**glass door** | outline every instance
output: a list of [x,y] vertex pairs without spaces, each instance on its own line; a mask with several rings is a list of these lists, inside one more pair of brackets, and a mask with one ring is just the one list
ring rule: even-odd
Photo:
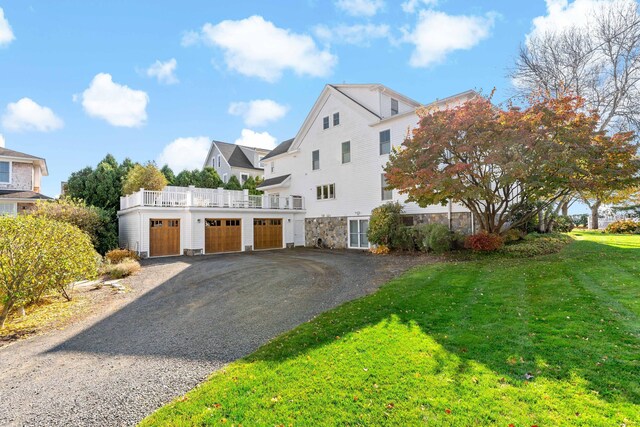
[[349,248],[369,248],[369,244],[367,236],[369,221],[368,219],[354,219],[349,221]]

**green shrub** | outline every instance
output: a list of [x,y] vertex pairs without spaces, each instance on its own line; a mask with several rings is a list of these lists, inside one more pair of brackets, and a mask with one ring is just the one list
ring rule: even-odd
[[138,261],[134,259],[126,258],[115,264],[106,264],[103,266],[102,273],[107,275],[113,279],[118,279],[126,277],[131,275],[139,271],[141,267]]
[[452,235],[448,228],[441,224],[432,224],[433,226],[429,234],[428,247],[429,250],[435,253],[443,253],[447,251],[451,250],[452,242]]
[[506,243],[507,242],[513,242],[518,241],[524,238],[525,234],[521,229],[517,229],[513,228],[507,231],[507,233],[503,236]]
[[611,223],[607,226],[605,230],[607,233],[620,234],[631,234],[640,233],[640,222],[630,219],[623,219]]
[[144,165],[136,164],[127,174],[123,182],[122,192],[125,196],[136,192],[143,188],[147,190],[158,191],[162,190],[166,186],[168,182],[165,176],[156,166],[153,162],[149,162]]
[[121,262],[126,259],[131,259],[137,261],[140,259],[136,252],[128,249],[115,249],[110,251],[105,254],[105,259],[111,264],[117,264]]
[[504,239],[500,236],[496,234],[492,234],[484,232],[481,232],[476,234],[468,236],[465,241],[465,247],[474,251],[481,251],[485,252],[496,251],[504,245]]
[[553,221],[553,230],[560,232],[570,232],[575,226],[575,225],[571,217],[567,216],[556,216]]
[[67,299],[71,299],[68,287],[74,282],[95,277],[97,273],[97,263],[99,258],[94,249],[89,236],[78,228],[70,224],[43,217],[28,215],[22,215],[16,217],[0,216],[0,295],[2,299],[3,309],[0,315],[0,328],[2,328],[10,310],[15,306],[21,306],[38,300],[46,291],[56,289]]
[[369,242],[373,244],[387,246],[391,249],[396,249],[406,245],[408,232],[403,224],[401,215],[403,208],[399,203],[387,203],[373,209],[369,222],[368,235]]
[[524,258],[555,253],[559,252],[562,248],[572,241],[572,238],[564,234],[556,233],[539,234],[537,233],[531,233],[526,236],[522,240],[508,244],[501,248],[498,252],[504,255],[520,258]]

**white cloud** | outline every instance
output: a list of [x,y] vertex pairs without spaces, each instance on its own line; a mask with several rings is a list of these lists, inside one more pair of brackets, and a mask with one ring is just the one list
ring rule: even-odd
[[145,91],[138,90],[134,90],[125,85],[121,85],[113,82],[111,75],[106,73],[99,73],[93,79],[89,87],[82,94],[82,104],[86,113],[91,116],[103,119],[114,126],[127,127],[135,127],[143,125],[147,119],[146,108],[149,98]]
[[2,123],[5,129],[18,132],[23,131],[32,131],[47,132],[62,128],[64,124],[62,120],[48,107],[41,106],[29,98],[25,97],[14,103],[8,103],[6,111],[2,118]]
[[175,71],[177,67],[177,62],[175,58],[173,58],[165,62],[157,60],[146,70],[146,75],[150,77],[156,77],[159,83],[168,84],[174,84],[179,82],[179,81],[175,74]]
[[415,13],[419,6],[430,7],[435,6],[438,2],[438,0],[407,0],[401,4],[402,10],[406,13]]
[[5,146],[6,145],[4,136],[1,133],[0,136],[0,148],[4,148]]
[[0,47],[5,46],[12,42],[15,38],[14,34],[10,25],[7,19],[5,18],[3,9],[0,6]]
[[410,59],[410,65],[414,67],[425,67],[442,62],[449,53],[458,50],[466,50],[470,49],[489,36],[494,25],[496,14],[491,12],[483,16],[449,15],[443,12],[428,10],[424,10],[419,13],[417,25],[413,31],[405,33],[404,41],[414,44],[415,48]]
[[267,124],[278,120],[285,116],[289,108],[286,106],[269,99],[258,99],[247,102],[234,102],[230,104],[228,111],[230,114],[243,117],[244,123],[248,126],[263,126]]
[[354,16],[362,16],[369,17],[373,16],[380,10],[384,7],[384,0],[336,0],[335,4],[338,8],[342,10],[348,14]]
[[156,163],[161,167],[166,164],[177,174],[183,170],[201,169],[210,148],[210,138],[202,136],[199,137],[190,137],[178,138],[166,145],[158,157]]
[[617,3],[628,3],[638,6],[634,0],[575,0],[570,3],[566,0],[546,0],[547,15],[537,17],[533,19],[531,32],[527,36],[527,40],[531,37],[538,36],[551,31],[559,31],[572,27],[588,28],[592,22],[594,9],[608,8]]
[[277,139],[266,132],[259,133],[249,129],[243,129],[241,132],[241,137],[235,140],[235,144],[240,145],[257,148],[271,149],[275,148]]
[[390,29],[388,25],[384,24],[377,25],[375,24],[366,24],[344,25],[344,24],[333,27],[329,27],[325,25],[319,25],[314,28],[314,32],[319,39],[327,43],[339,43],[350,44],[360,46],[368,46],[372,40],[382,38],[390,38]]
[[337,61],[336,57],[326,50],[320,50],[309,35],[292,33],[290,30],[276,27],[272,22],[266,21],[260,16],[255,15],[248,18],[236,21],[229,20],[223,21],[215,25],[208,23],[203,26],[201,37],[207,43],[222,49],[227,67],[247,76],[258,77],[270,82],[277,81],[285,70],[291,70],[299,75],[307,75],[317,77],[324,77],[330,74]]
[[181,41],[181,46],[186,47],[191,46],[199,43],[200,41],[200,35],[198,32],[194,31],[185,31],[183,34]]

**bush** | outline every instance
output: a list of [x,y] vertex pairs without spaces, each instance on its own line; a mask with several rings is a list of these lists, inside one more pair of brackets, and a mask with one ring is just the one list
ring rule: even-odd
[[572,241],[572,238],[564,234],[556,233],[539,234],[537,233],[530,233],[521,240],[507,245],[500,249],[499,253],[512,257],[523,258],[548,254],[560,252],[559,251],[565,246]]
[[128,249],[115,249],[110,251],[105,254],[105,258],[109,264],[117,264],[121,262],[126,259],[131,259],[137,261],[140,259],[136,252],[132,251]]
[[110,278],[114,279],[118,279],[126,277],[131,275],[139,271],[141,267],[138,261],[128,258],[126,258],[115,264],[105,264],[102,269],[103,274],[107,274]]
[[508,230],[504,237],[505,242],[513,242],[518,241],[523,239],[526,234],[520,229],[515,229],[513,228]]
[[390,253],[390,250],[388,246],[382,245],[375,245],[377,246],[373,246],[370,250],[371,253],[378,255],[385,255]]
[[567,216],[556,216],[553,221],[553,230],[560,232],[570,232],[575,226],[575,225],[571,217]]
[[56,289],[67,299],[71,299],[68,286],[76,281],[95,277],[97,273],[97,264],[98,258],[88,235],[73,225],[43,217],[37,217],[30,215],[23,215],[15,217],[0,216],[0,294],[4,308],[0,314],[0,328],[2,328],[10,310],[14,307],[37,301],[45,291]]
[[[386,203],[374,209],[371,214],[368,231],[368,239],[370,243],[377,245],[383,245],[387,246],[391,249],[395,249],[407,245],[407,237],[410,232],[406,230],[402,220],[401,215],[403,208],[399,203]],[[410,241],[413,242],[413,237]]]
[[481,232],[476,234],[468,236],[465,241],[465,248],[470,249],[474,251],[495,251],[501,248],[504,244],[504,238],[496,234],[492,234],[484,232]]
[[156,166],[153,162],[149,162],[143,166],[139,164],[137,164],[128,172],[124,180],[122,189],[123,195],[128,195],[136,192],[143,188],[147,190],[158,191],[162,190],[166,186],[168,181],[164,175]]
[[611,223],[607,226],[605,230],[607,233],[620,234],[635,234],[640,233],[640,222],[630,219],[623,219]]
[[435,253],[443,253],[447,251],[451,250],[452,242],[452,234],[447,227],[441,224],[433,224],[431,230],[429,234],[428,245],[429,250]]

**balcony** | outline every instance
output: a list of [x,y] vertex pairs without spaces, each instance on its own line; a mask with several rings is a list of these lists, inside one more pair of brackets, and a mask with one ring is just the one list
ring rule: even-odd
[[300,196],[291,196],[281,197],[274,195],[250,195],[248,190],[236,191],[221,189],[211,189],[191,187],[179,187],[167,186],[161,191],[152,191],[141,189],[137,192],[120,198],[120,210],[136,207],[190,207],[223,208],[266,209],[291,210],[304,210],[304,199]]

